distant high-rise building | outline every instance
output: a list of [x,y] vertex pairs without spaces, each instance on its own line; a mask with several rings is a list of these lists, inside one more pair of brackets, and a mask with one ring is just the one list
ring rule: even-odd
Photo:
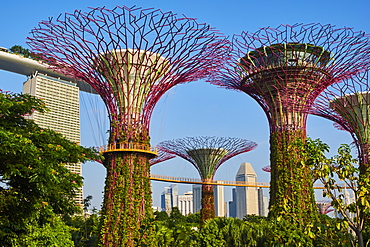
[[229,214],[228,216],[230,217],[234,217],[235,219],[236,215],[236,188],[233,188],[232,191],[232,201],[229,201]]
[[[28,79],[23,85],[23,93],[32,95],[43,100],[50,111],[43,114],[35,112],[30,116],[40,127],[51,129],[64,135],[69,140],[73,142],[80,143],[80,116],[79,93],[79,89],[75,83],[40,74],[35,74]],[[67,167],[71,171],[82,175],[82,164],[68,164]],[[83,197],[82,188],[81,188],[75,200],[78,204],[83,205]]]
[[[258,200],[258,191],[257,187],[245,187],[238,186],[236,189],[236,218],[242,219],[247,214],[252,214],[259,215]],[[250,163],[242,163],[236,175],[236,181],[240,181],[244,182],[255,183],[257,182],[257,176],[253,168]]]
[[258,205],[259,215],[263,216],[267,216],[268,214],[268,198],[263,194],[263,190],[262,188],[258,188]]
[[163,211],[167,211],[165,212],[170,213],[172,208],[171,199],[170,187],[165,187],[164,190],[161,195],[161,210]]
[[184,193],[184,195],[179,195],[178,200],[178,206],[179,210],[183,215],[187,215],[191,213],[193,213],[193,192],[191,191],[187,191],[189,192]]
[[161,200],[161,205],[162,211],[167,211],[165,212],[170,213],[171,212],[173,207],[178,207],[178,188],[177,184],[173,184],[169,186],[171,187],[165,187],[163,193],[162,191]]
[[[215,215],[218,216],[222,217],[226,216],[226,211],[224,195],[224,186],[222,185],[214,185],[214,197]],[[216,182],[221,184],[224,182],[222,181],[216,181]]]
[[178,207],[178,185],[176,184],[172,184],[170,185],[171,193],[171,201],[172,207]]
[[195,213],[200,212],[201,206],[201,199],[202,185],[196,184],[192,186],[193,196],[193,213]]

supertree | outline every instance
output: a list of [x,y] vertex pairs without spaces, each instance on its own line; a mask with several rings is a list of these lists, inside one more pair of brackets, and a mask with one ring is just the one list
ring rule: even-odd
[[251,141],[237,138],[215,137],[187,137],[185,138],[162,142],[158,144],[158,149],[168,153],[176,155],[190,162],[198,171],[202,181],[201,218],[203,223],[206,219],[215,218],[213,186],[211,183],[217,170],[223,163],[236,155],[250,151],[256,148],[257,144]]
[[149,125],[153,109],[161,96],[173,86],[202,78],[212,72],[219,64],[223,56],[223,37],[206,24],[199,24],[193,19],[158,10],[122,7],[117,6],[113,9],[93,8],[88,12],[77,11],[61,15],[55,20],[51,19],[40,22],[38,26],[32,30],[28,43],[34,51],[42,54],[42,59],[50,64],[50,68],[90,84],[102,98],[106,106],[110,120],[110,133],[108,147],[104,154],[104,165],[107,169],[104,199],[102,210],[102,226],[99,243],[104,246],[134,246],[134,240],[150,241],[146,233],[140,232],[146,228],[146,218],[152,215],[149,173],[149,159],[155,157],[156,153],[150,146]]
[[331,209],[332,206],[330,201],[319,201],[321,202],[316,202],[316,203],[318,210],[319,214],[327,214],[335,210],[332,207]]
[[334,124],[338,129],[348,131],[351,135],[357,148],[360,169],[361,173],[365,173],[369,166],[370,130],[370,82],[369,71],[365,71],[350,79],[345,80],[340,83],[334,84],[325,89],[318,97],[310,110],[310,113],[334,121]]
[[317,213],[312,186],[312,175],[309,167],[304,165],[304,157],[299,153],[306,136],[306,128],[307,112],[318,95],[328,86],[350,77],[363,70],[369,60],[369,51],[370,45],[369,36],[361,32],[356,32],[349,28],[337,28],[331,25],[311,24],[296,24],[294,25],[281,25],[276,28],[262,28],[254,33],[245,32],[232,38],[229,58],[217,76],[211,79],[211,83],[246,93],[256,100],[263,109],[267,117],[270,128],[270,154],[271,176],[269,216],[274,217],[286,213],[301,221],[315,215]]

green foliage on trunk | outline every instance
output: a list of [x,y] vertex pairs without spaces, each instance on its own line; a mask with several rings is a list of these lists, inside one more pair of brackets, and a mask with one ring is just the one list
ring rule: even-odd
[[310,223],[318,214],[314,197],[313,184],[313,180],[311,168],[307,163],[304,154],[304,149],[303,145],[305,137],[305,133],[303,130],[291,131],[281,131],[272,133],[270,137],[271,147],[271,171],[270,194],[270,206],[269,217],[287,217],[291,218],[293,222],[303,224]]
[[203,223],[207,220],[211,219],[215,217],[214,200],[214,189],[213,185],[205,184],[203,184],[202,187],[202,192],[201,205],[202,207],[200,211],[202,223]]
[[151,197],[151,191],[149,174],[150,168],[149,159],[145,154],[125,152],[106,153],[105,162],[107,169],[107,174],[101,220],[101,226],[100,243],[104,246],[134,246],[134,242],[138,242],[146,244],[151,242],[151,230],[150,219],[152,218]]

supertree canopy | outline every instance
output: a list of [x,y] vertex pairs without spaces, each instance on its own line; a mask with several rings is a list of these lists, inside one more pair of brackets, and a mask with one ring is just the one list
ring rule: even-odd
[[158,149],[168,153],[176,155],[183,158],[191,163],[198,171],[203,183],[202,185],[201,216],[202,222],[210,218],[215,217],[214,202],[213,185],[209,184],[213,181],[214,176],[218,168],[227,160],[239,154],[247,152],[256,148],[257,144],[251,141],[237,138],[213,137],[188,137],[185,138],[162,142],[158,145]]
[[107,169],[107,174],[102,212],[102,227],[100,241],[102,246],[134,246],[134,239],[150,241],[150,234],[141,232],[145,227],[140,228],[146,218],[152,215],[149,173],[149,159],[155,157],[156,152],[150,148],[149,131],[150,118],[156,103],[164,93],[177,84],[196,80],[208,75],[219,65],[223,56],[223,38],[214,30],[205,24],[198,24],[194,19],[179,17],[173,13],[150,9],[130,8],[123,6],[111,10],[103,8],[93,8],[88,12],[76,11],[71,14],[66,13],[53,20],[43,21],[33,30],[28,42],[35,52],[41,53],[43,60],[50,64],[50,67],[57,71],[88,83],[98,92],[105,103],[110,117],[110,134],[108,147],[104,154],[105,158],[104,164]]
[[338,129],[344,130],[348,131],[351,135],[357,148],[360,168],[361,172],[364,173],[369,167],[370,129],[370,82],[369,71],[365,71],[352,78],[330,86],[323,91],[316,100],[311,109],[310,112],[315,115],[321,116],[333,121]]
[[315,206],[311,175],[309,167],[304,166],[298,143],[305,140],[306,134],[306,128],[307,112],[318,95],[328,86],[350,77],[364,70],[369,62],[370,41],[368,36],[361,32],[356,32],[349,28],[337,28],[331,25],[309,24],[310,25],[297,24],[293,25],[281,25],[276,28],[262,28],[254,33],[244,32],[240,35],[236,35],[232,38],[229,59],[226,64],[211,82],[228,88],[244,92],[256,100],[266,113],[270,127],[270,155],[271,171],[270,204],[270,216],[277,216],[281,214],[290,213],[300,219],[309,218],[311,214],[315,215],[317,211]]

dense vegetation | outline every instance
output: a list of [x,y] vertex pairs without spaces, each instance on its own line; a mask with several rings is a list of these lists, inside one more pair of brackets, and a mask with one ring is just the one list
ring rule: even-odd
[[[42,101],[28,95],[1,93],[0,98],[0,240],[1,246],[96,246],[99,230],[99,214],[94,208],[91,214],[81,214],[81,208],[72,200],[82,183],[82,178],[77,174],[72,173],[63,165],[99,158],[91,149],[84,148],[67,140],[61,135],[53,131],[41,128],[32,121],[24,117],[35,111],[43,112],[47,111]],[[325,215],[315,216],[311,224],[301,224],[301,220],[290,216],[289,211],[284,216],[284,204],[278,217],[265,217],[249,215],[242,220],[231,218],[217,218],[211,219],[202,224],[199,213],[184,216],[174,207],[170,215],[165,212],[155,212],[154,217],[145,222],[140,230],[143,233],[151,232],[151,246],[192,246],[196,247],[221,246],[362,246],[369,242],[370,234],[369,222],[370,208],[369,200],[370,186],[369,171],[361,172],[351,155],[349,145],[341,145],[336,156],[330,159],[324,157],[329,147],[320,141],[307,139],[309,141],[293,144],[302,148],[301,153],[304,157],[305,165],[311,167],[314,177],[324,183],[326,188],[325,193],[332,201],[332,205],[342,214],[343,219],[331,218]],[[338,179],[345,183],[353,191],[356,200],[349,204],[343,204],[344,192],[336,184]],[[135,238],[136,246],[148,246],[148,242],[140,238]],[[85,211],[88,209],[91,197],[85,199]]]
[[29,95],[0,93],[0,193],[0,240],[1,246],[70,246],[72,243],[70,235],[70,228],[63,222],[73,215],[81,211],[81,207],[74,202],[74,197],[82,184],[82,176],[71,172],[64,166],[68,164],[79,163],[98,157],[92,149],[85,148],[68,140],[60,134],[51,130],[41,128],[31,120],[24,117],[30,114],[34,111],[43,112],[47,111],[43,102]]

